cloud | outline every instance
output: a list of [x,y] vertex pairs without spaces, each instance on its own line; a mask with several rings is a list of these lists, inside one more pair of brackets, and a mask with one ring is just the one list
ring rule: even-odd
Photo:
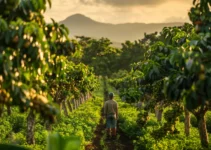
[[86,4],[106,4],[116,6],[130,6],[145,5],[153,5],[160,4],[166,1],[167,0],[80,0],[81,3]]
[[[118,0],[113,0],[108,4],[102,1],[108,2],[109,0],[52,0],[52,8],[47,10],[45,14],[45,18],[47,22],[50,22],[50,18],[54,18],[57,21],[61,21],[65,19],[69,16],[74,14],[79,13],[83,14],[97,21],[108,23],[112,23],[116,24],[120,23],[137,22],[150,23],[173,22],[178,21],[180,22],[186,20],[188,21],[188,17],[187,15],[189,10],[192,5],[192,0],[159,0],[153,4],[149,5],[149,1],[152,3],[152,0],[143,0],[139,0],[138,5],[132,5],[126,6],[126,4],[119,4],[115,3],[115,7],[113,2]],[[134,2],[134,0],[127,0],[130,2]],[[126,1],[126,0],[121,0],[121,2]],[[145,1],[145,5],[142,3]]]
[[79,0],[81,3],[86,4],[105,4],[119,7],[132,6],[150,6],[150,5],[152,6],[162,4],[166,2],[175,1],[179,1],[184,3],[193,1],[191,0]]

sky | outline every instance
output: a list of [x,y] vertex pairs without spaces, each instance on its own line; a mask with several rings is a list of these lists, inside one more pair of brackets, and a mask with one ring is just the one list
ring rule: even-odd
[[101,22],[117,24],[120,23],[132,23],[136,22],[149,23],[175,22],[185,22],[189,21],[188,14],[187,16],[189,10],[192,5],[192,0],[52,0],[52,7],[47,10],[44,15],[47,22],[52,18],[57,21],[61,21],[65,19],[69,16],[78,13],[82,14],[95,20]]

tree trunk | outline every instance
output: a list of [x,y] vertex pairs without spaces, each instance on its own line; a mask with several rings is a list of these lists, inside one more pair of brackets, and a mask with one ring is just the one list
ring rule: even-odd
[[81,103],[83,104],[84,103],[83,96],[81,96]]
[[65,102],[66,101],[65,99],[62,103],[62,107],[64,111],[65,116],[68,116],[68,113],[67,108]]
[[87,92],[86,97],[87,101],[89,99],[88,94]]
[[46,121],[46,130],[51,131],[52,131],[52,125],[48,122],[50,121]]
[[76,104],[76,110],[79,106],[78,100],[75,100]]
[[77,110],[76,101],[74,98],[73,101],[74,111],[76,108]]
[[86,102],[87,98],[86,94],[84,94],[84,95],[84,99]]
[[87,94],[87,99],[89,99],[90,98],[89,91]]
[[83,93],[82,95],[82,102],[84,103],[85,102],[84,95]]
[[78,102],[78,108],[81,104],[81,99],[79,97]]
[[81,104],[81,99],[79,97],[78,102],[78,108]]
[[59,91],[58,89],[54,97],[54,102],[57,103],[58,103]]
[[58,102],[59,107],[60,111],[61,114],[62,111],[62,102]]
[[83,104],[83,101],[81,96],[80,99],[80,104]]
[[74,99],[70,99],[72,100],[70,101],[73,107],[72,107],[74,111],[75,109]]
[[197,116],[198,128],[200,136],[202,146],[208,148],[208,145],[209,143],[207,130],[205,118],[205,114],[206,113],[202,114],[199,116]]
[[30,144],[35,144],[34,134],[35,122],[35,115],[33,111],[34,110],[30,110],[30,112],[27,118],[27,138],[26,136],[27,140],[27,143]]
[[7,113],[9,117],[11,114],[11,106],[7,105]]
[[185,132],[186,136],[189,136],[190,134],[190,115],[189,111],[185,108]]
[[162,121],[162,114],[163,110],[162,106],[163,104],[163,100],[161,101],[157,104],[156,111],[156,113],[157,121],[160,122]]
[[162,111],[158,109],[160,108],[155,107],[155,117],[156,117],[158,122],[161,122],[162,118]]
[[2,117],[4,109],[4,105],[2,104],[0,104],[0,117]]
[[159,110],[158,108],[157,113],[157,121],[160,122],[162,121],[162,114],[163,110]]
[[72,106],[69,100],[67,100],[67,105],[70,112],[74,111],[73,110]]
[[92,96],[90,92],[88,92],[88,98],[90,99]]
[[83,102],[84,104],[85,100],[85,94],[82,94]]

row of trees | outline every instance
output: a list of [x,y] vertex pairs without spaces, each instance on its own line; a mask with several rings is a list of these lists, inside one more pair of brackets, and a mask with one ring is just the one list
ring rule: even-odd
[[77,60],[74,54],[80,47],[76,41],[71,40],[68,38],[69,32],[65,26],[59,24],[52,19],[52,23],[48,24],[45,22],[43,14],[45,12],[47,3],[51,6],[51,0],[27,0],[10,0],[6,1],[0,1],[0,64],[0,109],[2,114],[5,104],[10,114],[10,106],[18,106],[21,112],[29,113],[27,119],[27,140],[28,144],[34,144],[35,112],[39,113],[45,120],[49,129],[49,123],[55,122],[56,116],[59,112],[59,108],[58,105],[65,110],[67,105],[71,107],[70,103],[74,102],[74,108],[78,106],[83,100],[87,98],[90,93],[97,85],[97,81],[91,68],[74,60]]
[[143,59],[143,55],[142,55],[148,48],[145,43],[146,43],[149,38],[153,38],[155,34],[154,32],[153,34],[149,35],[144,35],[147,37],[142,40],[138,40],[134,42],[127,41],[124,43],[122,43],[122,48],[116,48],[112,46],[112,42],[109,39],[105,38],[97,39],[93,39],[89,37],[81,36],[75,36],[78,40],[81,47],[82,47],[81,56],[79,60],[88,65],[94,68],[94,71],[96,75],[109,76],[109,77],[120,70],[130,70],[131,64],[132,64],[139,61]]
[[[209,8],[211,2],[201,0],[197,1],[193,0],[193,6],[188,14],[194,25],[186,24],[180,27],[166,27],[158,34],[151,35],[152,38],[145,40],[145,44],[150,48],[144,53],[144,60],[134,65],[130,75],[127,77],[112,81],[112,83],[116,88],[120,88],[120,94],[129,95],[131,101],[131,97],[135,97],[134,101],[138,101],[142,98],[145,98],[149,104],[153,104],[151,108],[161,104],[160,113],[161,113],[164,106],[174,106],[170,112],[169,110],[169,117],[165,115],[165,118],[169,119],[170,125],[164,124],[163,130],[172,130],[172,126],[175,126],[176,119],[181,113],[183,105],[185,108],[186,122],[185,120],[186,128],[186,135],[189,136],[190,119],[189,111],[197,118],[199,132],[202,146],[208,147],[208,136],[206,127],[205,116],[206,112],[210,109],[210,94],[209,90],[211,85],[210,70],[210,40],[211,36],[210,29],[210,20],[208,19],[211,12]],[[140,77],[134,76],[135,72],[140,72],[141,70]],[[147,94],[153,94],[149,101],[149,97],[146,98]]]

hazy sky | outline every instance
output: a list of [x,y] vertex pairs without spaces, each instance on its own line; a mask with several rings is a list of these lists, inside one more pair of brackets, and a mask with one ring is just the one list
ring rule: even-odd
[[97,21],[110,23],[114,23],[139,22],[149,23],[166,22],[172,22],[176,21],[180,22],[189,20],[187,14],[192,4],[192,0],[52,0],[52,8],[47,10],[45,13],[45,17],[47,22],[52,18],[58,21],[63,20],[69,16],[74,14],[79,13],[83,14]]

